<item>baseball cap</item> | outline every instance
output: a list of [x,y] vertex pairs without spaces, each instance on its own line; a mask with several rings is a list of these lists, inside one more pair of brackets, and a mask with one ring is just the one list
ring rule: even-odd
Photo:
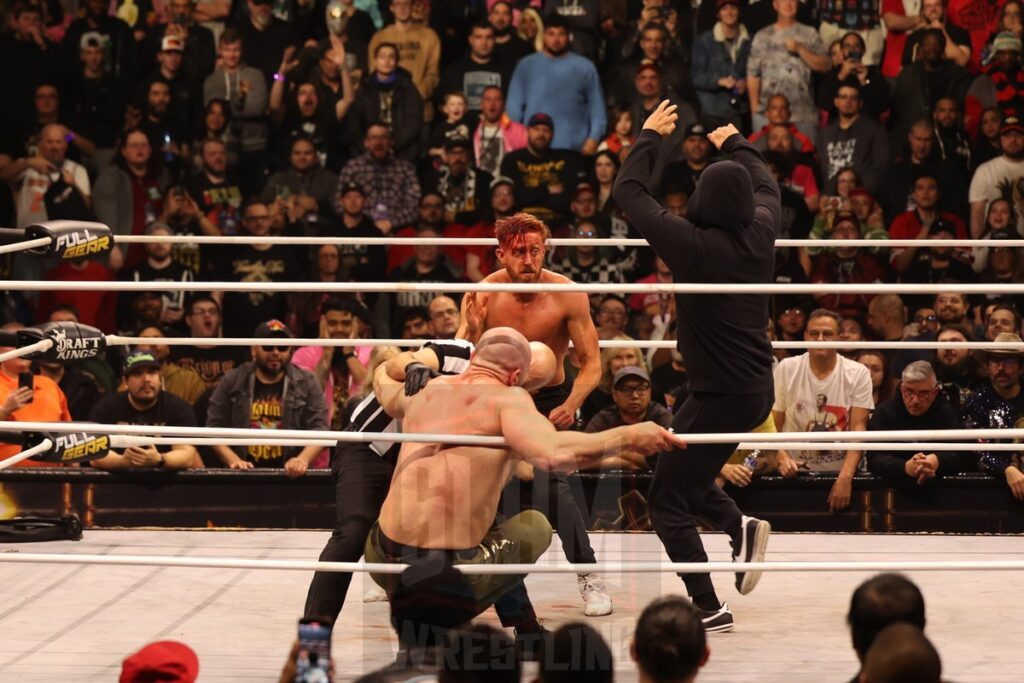
[[992,45],[993,52],[1008,51],[1022,52],[1022,41],[1015,33],[1008,31],[1004,31],[997,34],[993,40]]
[[357,192],[365,196],[365,192],[359,183],[352,181],[348,181],[350,182],[345,183],[341,191],[341,197],[350,192]]
[[932,236],[944,233],[951,235],[955,235],[955,226],[949,221],[940,217],[939,217],[934,220],[929,229],[928,234]]
[[1024,127],[1019,118],[1010,116],[1004,119],[1000,132],[1001,135],[1013,131],[1024,133]]
[[105,42],[104,36],[100,33],[96,31],[88,31],[81,36],[80,41],[80,49],[83,49],[87,47],[102,47]]
[[583,182],[576,185],[572,195],[572,199],[575,200],[581,193],[589,192],[596,195],[595,189],[593,185],[587,182]]
[[548,127],[553,131],[554,127],[553,119],[547,114],[539,111],[531,116],[528,121],[528,127],[532,127],[538,125],[544,125]]
[[649,382],[650,380],[650,376],[644,368],[637,366],[625,366],[615,373],[612,384],[613,387],[617,386],[622,380],[628,377],[636,377]]
[[445,139],[443,146],[445,150],[451,150],[460,148],[468,150],[472,150],[472,142],[467,138],[461,135]]
[[508,185],[514,188],[515,184],[513,180],[506,176],[497,176],[490,182],[489,188],[493,191],[497,187],[501,185]]
[[128,375],[135,371],[145,369],[160,369],[160,363],[153,354],[147,351],[136,351],[127,355],[123,368],[123,374]]
[[685,127],[684,139],[686,139],[693,136],[702,137],[706,136],[707,130],[701,123],[695,123]]
[[292,333],[284,323],[277,319],[273,319],[262,323],[255,329],[254,337],[259,338],[293,338]]
[[652,61],[648,60],[644,60],[637,68],[636,75],[640,75],[642,73],[646,71],[652,71],[657,74],[660,74],[660,70],[658,66]]
[[175,51],[184,52],[184,42],[180,37],[171,35],[165,35],[162,40],[161,45],[161,51]]
[[850,211],[840,211],[836,213],[833,222],[833,229],[842,223],[850,223],[854,225],[859,232],[860,228],[860,221],[854,213]]
[[158,641],[147,645],[123,660],[119,683],[140,683],[154,681],[161,681],[173,683],[192,683],[196,680],[199,670],[199,662],[196,653],[187,645],[174,641]]

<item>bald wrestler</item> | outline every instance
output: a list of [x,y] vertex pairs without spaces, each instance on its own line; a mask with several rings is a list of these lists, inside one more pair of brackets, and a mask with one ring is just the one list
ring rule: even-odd
[[[600,381],[601,369],[597,332],[591,317],[589,299],[585,293],[529,293],[487,292],[467,295],[463,300],[463,325],[477,318],[484,330],[502,326],[513,327],[530,340],[544,342],[556,355],[557,371],[551,383],[534,396],[535,407],[560,431],[571,428],[584,401]],[[565,284],[572,281],[543,267],[550,232],[545,223],[528,214],[518,213],[496,222],[495,235],[499,243],[496,256],[504,268],[484,278],[486,283]],[[564,476],[534,469],[529,506],[544,512],[557,531],[567,559],[574,564],[595,564],[596,558],[582,516]],[[612,613],[612,601],[601,578],[595,573],[579,574],[578,583],[587,616],[600,616]],[[563,363],[571,340],[580,368],[571,390],[566,381]],[[521,499],[516,480],[505,497],[509,502]]]
[[[517,462],[523,460],[544,471],[568,472],[599,463],[604,456],[621,455],[639,463],[645,456],[682,445],[681,440],[650,421],[593,434],[557,430],[537,409],[522,386],[530,368],[531,352],[526,338],[511,328],[499,327],[482,334],[466,373],[434,379],[412,398],[390,382],[384,367],[375,374],[375,390],[385,410],[402,420],[403,428],[410,433],[503,436],[509,447],[485,447],[411,443],[402,444],[392,485],[366,543],[365,554],[367,562],[420,563],[440,556],[453,565],[478,564],[533,563],[549,547],[552,530],[545,517],[537,511],[524,511],[504,520],[496,518],[500,495]],[[523,580],[523,575],[468,575],[474,614],[479,614]],[[390,593],[397,583],[395,575],[372,575]],[[434,588],[439,604],[450,595],[443,586]],[[438,609],[438,621],[443,623],[445,610]]]
[[[382,504],[390,486],[400,444],[393,441],[375,441],[370,443],[340,442],[332,455],[331,467],[336,490],[336,523],[333,533],[319,557],[321,561],[359,561],[371,525],[377,518]],[[464,339],[445,339],[429,342],[419,349],[398,354],[382,365],[392,386],[404,381],[418,390],[430,377],[463,373],[469,366],[474,344]],[[351,573],[316,572],[309,588],[304,613],[308,618],[329,618],[336,621],[343,607],[351,580]],[[375,393],[370,393],[354,410],[346,431],[365,432],[401,432],[398,422],[385,411]],[[540,629],[524,587],[521,592],[515,592],[496,606],[503,625],[516,628],[520,634]],[[534,391],[545,385],[554,374],[554,355],[542,343],[531,344],[532,362],[524,387]],[[479,337],[479,330],[472,326],[467,332],[471,338]]]

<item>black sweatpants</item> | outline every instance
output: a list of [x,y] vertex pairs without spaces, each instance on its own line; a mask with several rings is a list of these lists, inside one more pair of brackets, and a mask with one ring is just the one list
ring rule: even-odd
[[[720,444],[690,444],[686,449],[675,449],[658,457],[648,497],[649,513],[656,532],[673,562],[706,562],[707,558],[698,531],[698,518],[705,520],[728,534],[735,544],[738,540],[742,514],[734,501],[715,484],[715,479],[739,443]],[[690,395],[674,417],[672,427],[684,440],[689,433],[713,433],[746,432],[760,425],[770,412],[774,397],[772,393],[744,395],[697,392]],[[691,597],[714,596],[714,588],[709,574],[680,574]]]
[[[339,445],[332,457],[332,473],[336,489],[336,525],[331,537],[319,557],[320,561],[339,562],[356,562],[363,556],[364,548],[372,526],[377,520],[391,483],[394,467],[364,443],[344,443]],[[326,617],[336,621],[343,607],[351,580],[351,574],[338,572],[316,572],[309,587],[304,613],[307,618]],[[537,619],[524,585],[522,581],[494,604],[503,626],[515,626],[532,623]]]

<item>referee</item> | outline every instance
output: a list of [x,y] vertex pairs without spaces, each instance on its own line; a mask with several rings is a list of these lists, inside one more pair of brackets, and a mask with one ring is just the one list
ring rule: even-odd
[[[767,285],[773,281],[774,243],[781,212],[779,188],[760,153],[731,125],[718,128],[707,137],[728,158],[705,168],[682,218],[668,213],[651,195],[651,176],[664,137],[672,133],[677,121],[676,106],[665,99],[647,119],[636,144],[622,166],[613,189],[613,199],[671,270],[675,282]],[[774,398],[771,346],[765,335],[769,308],[769,294],[676,294],[678,349],[686,361],[690,395],[673,418],[673,428],[678,434],[747,432],[762,423],[770,413]],[[654,527],[672,562],[704,562],[708,561],[698,531],[698,517],[707,520],[730,536],[735,561],[761,561],[771,531],[768,522],[744,516],[731,498],[715,485],[715,477],[739,444],[719,444],[693,444],[658,458],[649,494],[649,513]],[[726,604],[720,602],[708,573],[681,575],[694,604],[700,609],[706,631],[732,631],[734,619]],[[760,573],[736,574],[736,587],[742,595],[755,588]]]

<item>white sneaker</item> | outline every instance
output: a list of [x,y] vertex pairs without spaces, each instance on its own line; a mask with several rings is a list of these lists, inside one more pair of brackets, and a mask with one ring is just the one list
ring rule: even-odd
[[384,589],[375,584],[372,584],[371,588],[364,593],[363,600],[364,603],[382,602],[388,602],[389,599],[387,594]]
[[578,574],[578,586],[585,605],[585,616],[604,616],[612,613],[612,600],[606,589],[604,580],[596,573]]

